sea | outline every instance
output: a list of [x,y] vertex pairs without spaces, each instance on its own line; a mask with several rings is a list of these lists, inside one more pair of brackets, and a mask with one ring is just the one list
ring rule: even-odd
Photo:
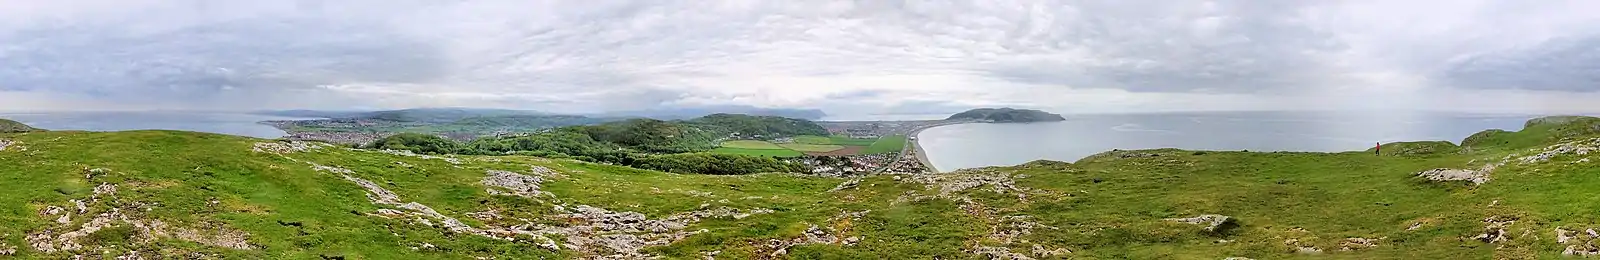
[[[922,131],[917,140],[935,167],[942,171],[990,166],[1014,165],[1042,159],[1071,162],[1096,153],[1117,149],[1177,148],[1199,150],[1302,151],[1333,152],[1365,150],[1380,142],[1444,140],[1457,143],[1471,134],[1488,129],[1520,130],[1525,121],[1538,115],[1444,113],[1422,112],[1192,112],[1188,113],[1105,114],[1066,114],[1067,121],[1053,122],[1005,124],[961,124],[936,127]],[[35,127],[54,130],[114,131],[155,129],[205,132],[264,138],[279,138],[287,133],[257,122],[269,120],[299,120],[318,119],[258,115],[238,113],[168,112],[53,112],[49,113],[0,113],[0,118],[15,120]],[[939,120],[946,115],[865,115],[844,117],[833,116],[823,120],[832,121],[903,120]]]
[[38,128],[53,130],[118,131],[131,130],[177,130],[225,134],[261,138],[277,138],[285,136],[286,132],[257,122],[271,120],[306,120],[318,118],[305,118],[270,116],[228,112],[59,112],[37,113],[0,113],[0,118],[14,120]]
[[1207,112],[1197,113],[1065,115],[1067,121],[1036,123],[1001,124],[962,124],[936,127],[922,131],[917,138],[931,163],[940,171],[991,166],[1015,165],[1041,159],[1072,162],[1087,156],[1115,149],[1173,148],[1222,151],[1298,151],[1329,152],[1362,151],[1381,143],[1405,141],[1447,141],[1458,143],[1467,136],[1486,129],[1520,130],[1526,120],[1539,116],[1511,114],[1413,113],[1378,112],[1368,113],[1344,112]]

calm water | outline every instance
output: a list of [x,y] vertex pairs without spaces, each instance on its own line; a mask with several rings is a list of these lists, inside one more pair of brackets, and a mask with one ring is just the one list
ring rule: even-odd
[[1522,115],[1490,115],[1423,113],[1378,113],[1372,114],[1289,112],[1229,112],[1225,113],[1188,113],[1109,115],[1068,115],[1065,122],[1018,124],[966,124],[939,127],[923,131],[918,138],[933,164],[942,171],[986,166],[1013,165],[1039,159],[1046,159],[1071,162],[1090,155],[1114,149],[1177,148],[1203,150],[1304,151],[1332,152],[1362,150],[1372,147],[1377,142],[1443,140],[1455,143],[1476,132],[1487,129],[1519,130],[1525,121],[1536,116]]
[[232,113],[170,112],[53,112],[51,113],[0,113],[0,117],[13,120],[39,128],[55,130],[121,131],[126,130],[179,130],[225,134],[263,138],[276,138],[284,136],[285,132],[256,122],[268,120],[298,120],[307,118],[280,117]]

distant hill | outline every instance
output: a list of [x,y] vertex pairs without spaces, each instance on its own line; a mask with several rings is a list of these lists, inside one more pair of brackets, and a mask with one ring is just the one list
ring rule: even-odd
[[947,120],[984,120],[1003,123],[1038,122],[1061,121],[1066,120],[1060,115],[1037,110],[1025,109],[1001,108],[980,108],[967,111],[950,116]]
[[818,135],[825,136],[829,134],[824,127],[808,120],[790,118],[775,116],[761,116],[737,114],[714,114],[685,121],[697,125],[701,125],[712,130],[731,133],[738,133],[748,136],[760,135],[769,137],[776,136]]
[[469,118],[480,117],[506,116],[547,115],[549,114],[537,111],[496,109],[463,108],[417,108],[411,109],[380,111],[359,114],[354,118],[384,120],[402,122],[441,123],[450,123]]
[[10,120],[4,119],[0,119],[0,133],[12,133],[29,132],[40,131],[41,129],[34,128],[25,124],[18,122]]
[[715,114],[741,114],[759,116],[772,116],[812,120],[819,120],[828,115],[824,112],[816,109],[793,109],[761,108],[749,106],[705,106],[703,107],[687,107],[632,111],[626,111],[586,114],[592,117],[614,117],[649,118],[661,120],[675,120],[690,119]]

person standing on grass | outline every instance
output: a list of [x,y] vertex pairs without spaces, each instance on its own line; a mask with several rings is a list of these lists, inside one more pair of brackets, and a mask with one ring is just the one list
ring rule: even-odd
[[1375,155],[1380,155],[1381,157],[1381,142],[1377,143],[1375,143],[1375,147],[1374,149],[1375,151]]

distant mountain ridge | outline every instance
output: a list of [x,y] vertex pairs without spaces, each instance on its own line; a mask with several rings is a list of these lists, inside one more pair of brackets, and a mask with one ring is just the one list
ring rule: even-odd
[[601,117],[627,117],[634,118],[638,117],[662,120],[676,120],[696,118],[716,114],[740,114],[756,116],[772,116],[811,120],[819,120],[829,115],[823,111],[816,109],[763,108],[748,106],[706,106],[702,107],[687,107],[646,110],[625,111],[585,114],[586,116]]
[[951,116],[946,120],[979,120],[1002,123],[1042,122],[1059,121],[1063,121],[1066,119],[1060,115],[1037,110],[1025,109],[1003,108],[980,108],[966,111]]

